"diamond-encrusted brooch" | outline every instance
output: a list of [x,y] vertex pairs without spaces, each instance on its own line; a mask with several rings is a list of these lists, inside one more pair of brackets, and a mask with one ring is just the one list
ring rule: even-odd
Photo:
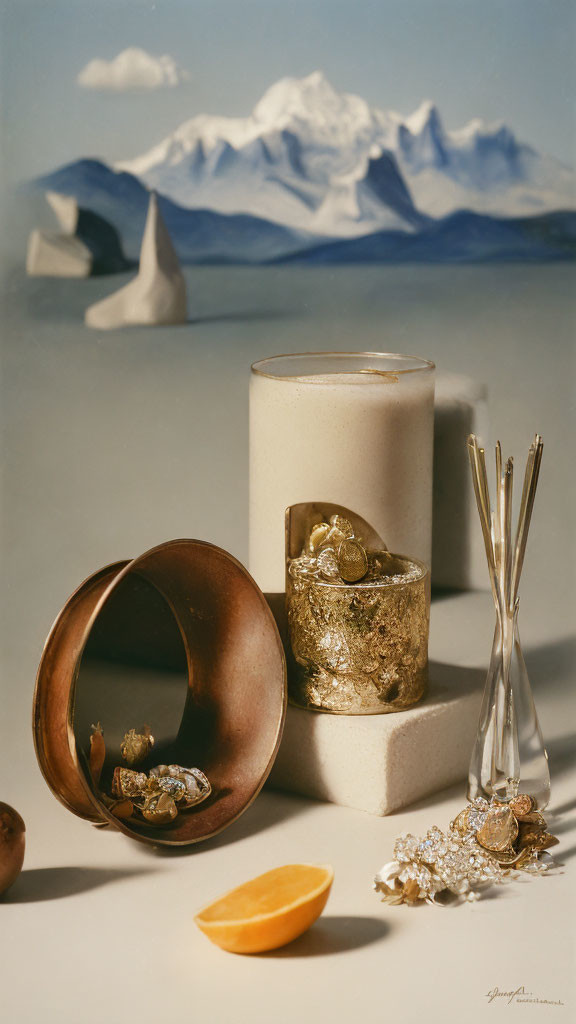
[[374,889],[381,894],[383,901],[392,905],[424,901],[441,905],[455,898],[470,901],[478,900],[483,888],[509,880],[520,870],[536,873],[547,871],[554,863],[551,858],[544,859],[544,851],[559,842],[548,830],[545,819],[535,808],[531,797],[522,794],[506,804],[494,798],[490,803],[482,798],[476,799],[459,813],[445,833],[435,825],[421,838],[408,834],[400,836],[395,842],[392,861],[384,865],[374,880]]

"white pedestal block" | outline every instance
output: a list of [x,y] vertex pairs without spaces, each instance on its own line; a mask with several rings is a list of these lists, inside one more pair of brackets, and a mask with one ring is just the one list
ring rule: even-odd
[[466,777],[478,720],[485,671],[431,663],[429,693],[425,700],[408,711],[382,715],[360,716],[330,715],[289,706],[283,738],[268,784],[273,787],[383,816]]

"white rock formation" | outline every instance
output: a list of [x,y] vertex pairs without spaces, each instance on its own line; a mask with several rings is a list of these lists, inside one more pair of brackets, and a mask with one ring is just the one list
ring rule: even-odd
[[92,267],[92,254],[82,241],[74,236],[43,231],[36,229],[31,232],[28,243],[26,266],[27,273],[31,276],[74,277],[86,277],[90,275]]
[[81,277],[89,276],[92,269],[93,257],[87,246],[75,236],[79,215],[78,203],[74,198],[49,191],[44,194],[62,230],[58,233],[36,229],[31,232],[28,243],[26,266],[27,273],[31,276]]
[[104,330],[131,325],[162,325],[184,323],[187,319],[186,287],[178,259],[166,227],[159,211],[156,195],[152,193],[141,247],[139,272],[135,278],[118,291],[88,308],[85,315],[85,321],[88,326]]
[[74,197],[47,190],[45,197],[55,215],[58,222],[63,233],[68,236],[74,235],[77,229],[79,213],[78,203]]

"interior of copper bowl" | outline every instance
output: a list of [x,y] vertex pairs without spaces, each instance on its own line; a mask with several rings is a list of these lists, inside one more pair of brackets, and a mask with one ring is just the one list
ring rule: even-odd
[[[106,818],[128,834],[153,843],[187,844],[206,838],[230,824],[254,799],[270,770],[280,739],[285,709],[285,667],[280,638],[263,596],[242,566],[220,549],[197,541],[176,541],[159,547],[130,563],[119,575],[96,611],[79,666],[74,695],[72,720],[80,771]],[[181,811],[170,825],[154,826],[137,817],[122,821],[111,818],[98,789],[110,795],[113,769],[124,764],[119,747],[126,730],[148,725],[155,739],[153,749],[136,770],[146,772],[158,764],[200,768],[211,782],[212,794],[195,808]],[[90,734],[97,721],[102,725],[106,746],[106,759],[99,788],[94,786],[89,769]]]

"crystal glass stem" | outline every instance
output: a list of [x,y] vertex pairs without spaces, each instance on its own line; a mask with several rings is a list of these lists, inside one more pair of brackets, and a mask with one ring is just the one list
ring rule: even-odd
[[477,738],[470,762],[468,798],[495,796],[502,800],[508,800],[521,793],[529,794],[534,798],[539,809],[546,807],[550,797],[550,780],[547,757],[538,721],[522,651],[518,629],[518,601],[511,612],[499,601],[497,607],[497,619],[489,668],[486,681]]

